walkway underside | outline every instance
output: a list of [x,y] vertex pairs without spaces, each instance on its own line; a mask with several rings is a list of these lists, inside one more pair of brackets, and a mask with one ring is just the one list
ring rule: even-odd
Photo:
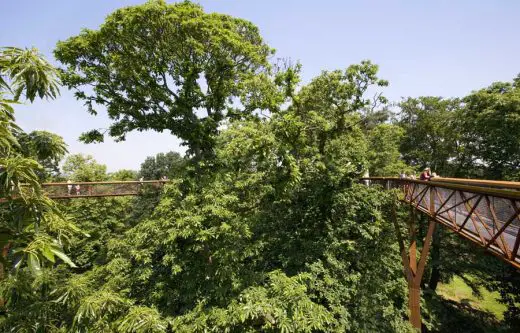
[[489,251],[515,267],[520,269],[520,186],[516,183],[499,182],[493,186],[491,181],[487,187],[462,184],[464,180],[457,182],[452,179],[441,179],[428,182],[408,179],[386,178],[370,178],[369,182],[378,183],[388,188],[399,188],[402,192],[402,200],[411,205],[417,210],[429,216],[430,218]]

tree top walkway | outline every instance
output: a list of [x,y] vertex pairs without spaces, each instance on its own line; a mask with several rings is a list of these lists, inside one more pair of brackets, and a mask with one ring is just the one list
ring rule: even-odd
[[463,237],[482,247],[515,267],[520,269],[520,183],[516,182],[494,181],[449,178],[438,178],[427,181],[382,177],[371,177],[364,180],[383,185],[386,189],[399,188],[402,192],[401,200],[410,205],[416,210],[427,215],[433,220]]
[[[401,179],[393,177],[373,177],[362,179],[363,181],[383,185],[386,189],[396,188],[401,189],[403,194],[401,200],[409,204],[418,211],[427,215],[436,222],[450,229],[461,236],[483,247],[515,267],[520,269],[520,182],[495,181],[451,178],[435,178],[430,181],[423,181],[411,179]],[[146,188],[160,188],[169,180],[149,180],[145,181],[112,181],[98,182],[44,183],[42,187],[47,196],[53,199],[68,199],[98,197],[129,196],[139,195]]]
[[82,182],[60,183],[43,183],[42,187],[45,193],[49,198],[58,199],[73,199],[78,198],[101,197],[128,196],[135,196],[140,194],[143,189],[148,188],[161,188],[169,180],[150,180],[146,181],[116,181],[94,182]]
[[[436,225],[441,225],[485,249],[514,267],[520,270],[520,183],[514,182],[476,180],[449,178],[433,178],[429,181],[382,177],[362,178],[367,185],[374,184],[379,184],[388,189],[398,189],[399,199],[412,207],[410,217],[407,222],[409,230],[408,235],[409,241],[406,243],[394,209],[393,219],[402,259],[404,272],[409,288],[409,298],[410,322],[416,329],[421,330],[420,299],[421,282]],[[417,263],[417,230],[415,212],[419,212],[427,215],[429,219],[428,228],[421,252],[419,261]]]

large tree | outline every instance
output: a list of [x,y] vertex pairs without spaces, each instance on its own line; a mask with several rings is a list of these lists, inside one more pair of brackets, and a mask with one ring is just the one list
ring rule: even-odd
[[71,180],[79,182],[87,182],[102,181],[107,180],[106,165],[100,164],[95,160],[93,156],[89,155],[78,154],[68,155],[63,165],[63,170],[66,176]]
[[460,118],[460,128],[463,134],[463,139],[474,164],[483,169],[484,177],[488,179],[499,179],[520,180],[520,129],[520,75],[511,82],[496,82],[486,88],[473,92],[464,98],[464,112]]
[[[95,267],[83,276],[70,279],[56,294],[74,315],[75,319],[65,318],[63,322],[76,328],[128,332],[143,327],[150,331],[215,332],[274,331],[298,332],[349,331],[405,331],[404,310],[404,288],[397,248],[394,244],[391,224],[385,222],[382,207],[392,201],[392,195],[358,184],[354,181],[367,165],[367,141],[361,123],[360,110],[368,103],[365,91],[385,82],[378,79],[376,66],[367,61],[343,71],[325,72],[298,91],[292,84],[295,78],[279,77],[286,87],[292,102],[266,118],[232,122],[217,138],[213,168],[202,168],[197,179],[175,179],[166,186],[161,200],[155,211],[120,237],[114,237],[107,247],[106,264]],[[339,105],[331,110],[329,100]],[[295,72],[288,70],[284,75],[292,76]],[[198,186],[185,186],[195,181]]]
[[404,160],[407,164],[418,168],[428,167],[443,176],[456,175],[461,167],[454,162],[462,160],[458,157],[463,151],[459,139],[460,133],[455,126],[455,120],[462,103],[456,99],[445,99],[440,97],[424,96],[422,97],[405,99],[399,104],[398,123],[405,131],[400,150]]
[[61,136],[47,131],[36,130],[29,133],[21,132],[15,133],[20,144],[19,149],[23,156],[32,158],[38,161],[43,168],[43,169],[37,172],[41,180],[48,180],[53,176],[57,176],[59,173],[59,164],[67,152],[67,146]]
[[144,178],[146,180],[156,180],[161,178],[165,176],[169,178],[175,178],[181,175],[186,164],[186,160],[182,158],[180,154],[176,152],[170,152],[166,153],[160,153],[155,156],[151,156],[147,157],[140,167],[139,176]]
[[[52,311],[52,304],[44,300],[38,304],[34,302],[33,295],[42,293],[45,269],[54,266],[60,259],[72,266],[75,266],[63,251],[69,237],[78,230],[67,221],[56,205],[44,195],[37,173],[44,169],[36,159],[51,160],[59,159],[64,149],[61,140],[56,146],[43,144],[37,140],[31,141],[31,135],[24,134],[15,122],[13,106],[18,102],[26,99],[32,101],[36,98],[54,98],[58,92],[58,83],[55,69],[43,58],[36,49],[21,49],[11,47],[0,49],[0,247],[2,251],[0,258],[0,310],[4,315],[0,321],[1,331],[20,331],[11,325],[12,321],[23,322],[28,317],[13,310],[23,308],[35,318],[47,317]],[[45,135],[36,135],[32,137],[53,137]],[[34,326],[31,328],[40,331],[40,327]],[[29,138],[29,142],[22,138]]]
[[[248,82],[268,66],[267,58],[273,51],[263,41],[258,32],[258,28],[248,21],[217,13],[206,14],[199,5],[188,2],[169,4],[161,0],[156,0],[137,6],[122,8],[109,15],[98,30],[85,29],[79,35],[58,43],[55,53],[56,58],[66,66],[63,72],[63,81],[68,87],[76,90],[76,97],[85,101],[90,113],[97,114],[99,106],[106,107],[109,118],[113,120],[108,131],[109,135],[122,141],[131,130],[153,130],[161,132],[167,130],[180,137],[189,148],[189,152],[198,158],[211,153],[219,126],[228,117],[239,117],[251,113],[250,109],[237,109],[234,98],[242,95]],[[82,135],[85,142],[101,141],[104,135],[98,129]]]

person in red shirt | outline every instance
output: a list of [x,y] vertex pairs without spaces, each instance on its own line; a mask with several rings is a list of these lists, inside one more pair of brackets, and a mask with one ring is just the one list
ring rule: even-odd
[[423,172],[420,175],[420,180],[425,181],[429,181],[431,178],[432,177],[430,172],[430,168],[425,168]]

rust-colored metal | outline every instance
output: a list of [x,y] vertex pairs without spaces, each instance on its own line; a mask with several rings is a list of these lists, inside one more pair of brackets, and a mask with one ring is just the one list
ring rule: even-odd
[[[135,196],[140,194],[143,188],[148,187],[154,187],[158,188],[163,186],[169,180],[149,180],[147,181],[118,181],[96,182],[84,182],[62,183],[43,183],[42,188],[44,192],[49,198],[56,199],[67,199],[90,198],[128,196]],[[5,202],[7,198],[0,198],[0,202]],[[11,198],[16,199],[17,195],[15,194]]]
[[464,184],[474,186],[510,189],[515,189],[520,190],[520,182],[506,181],[483,180],[477,179],[469,179],[440,177],[436,177],[431,180],[434,182],[441,182],[457,184]]
[[515,189],[520,187],[520,182],[506,182],[516,184],[518,185],[510,188],[501,187],[497,188],[469,185],[459,183],[443,182],[434,180],[430,181],[425,181],[413,179],[402,179],[394,177],[370,177],[368,178],[362,178],[359,180],[369,180],[375,183],[380,183],[386,185],[386,182],[392,182],[402,184],[410,183],[420,185],[431,185],[440,188],[451,189],[468,192],[482,194],[487,194],[495,197],[520,199],[520,192]]
[[[419,330],[421,329],[420,303],[420,286],[430,248],[432,237],[436,224],[441,224],[460,236],[469,240],[518,269],[520,269],[520,258],[519,254],[520,242],[520,183],[493,181],[437,178],[433,181],[426,181],[381,177],[370,177],[370,183],[381,184],[387,189],[396,188],[402,190],[403,194],[400,200],[410,205],[409,235],[410,247],[406,250],[397,220],[397,214],[393,208],[393,220],[401,253],[405,276],[408,283],[410,320],[412,326]],[[416,261],[417,251],[415,223],[415,210],[427,215],[429,219],[428,231],[422,249],[418,265]]]
[[[414,328],[421,330],[421,315],[420,311],[421,289],[420,285],[429,253],[432,237],[436,223],[432,220],[430,221],[427,233],[420,256],[419,262],[417,265],[417,239],[415,210],[412,208],[410,211],[410,218],[408,221],[408,233],[410,245],[407,252],[397,219],[395,205],[392,210],[393,214],[393,221],[397,237],[402,259],[403,267],[403,271],[408,284],[409,296],[408,302],[409,308],[409,321]],[[429,191],[431,197],[434,191]]]
[[[478,245],[516,268],[520,269],[520,257],[518,252],[520,247],[520,190],[520,182],[504,182],[477,180],[470,181],[465,179],[451,179],[445,183],[446,177],[433,181],[425,181],[384,177],[370,177],[371,183],[381,184],[388,188],[398,188],[403,190],[404,194],[401,200],[409,204],[415,209],[427,215],[432,220],[448,228],[454,232]],[[471,185],[470,184],[486,184],[487,187]],[[426,199],[426,192],[430,193],[429,200]]]

